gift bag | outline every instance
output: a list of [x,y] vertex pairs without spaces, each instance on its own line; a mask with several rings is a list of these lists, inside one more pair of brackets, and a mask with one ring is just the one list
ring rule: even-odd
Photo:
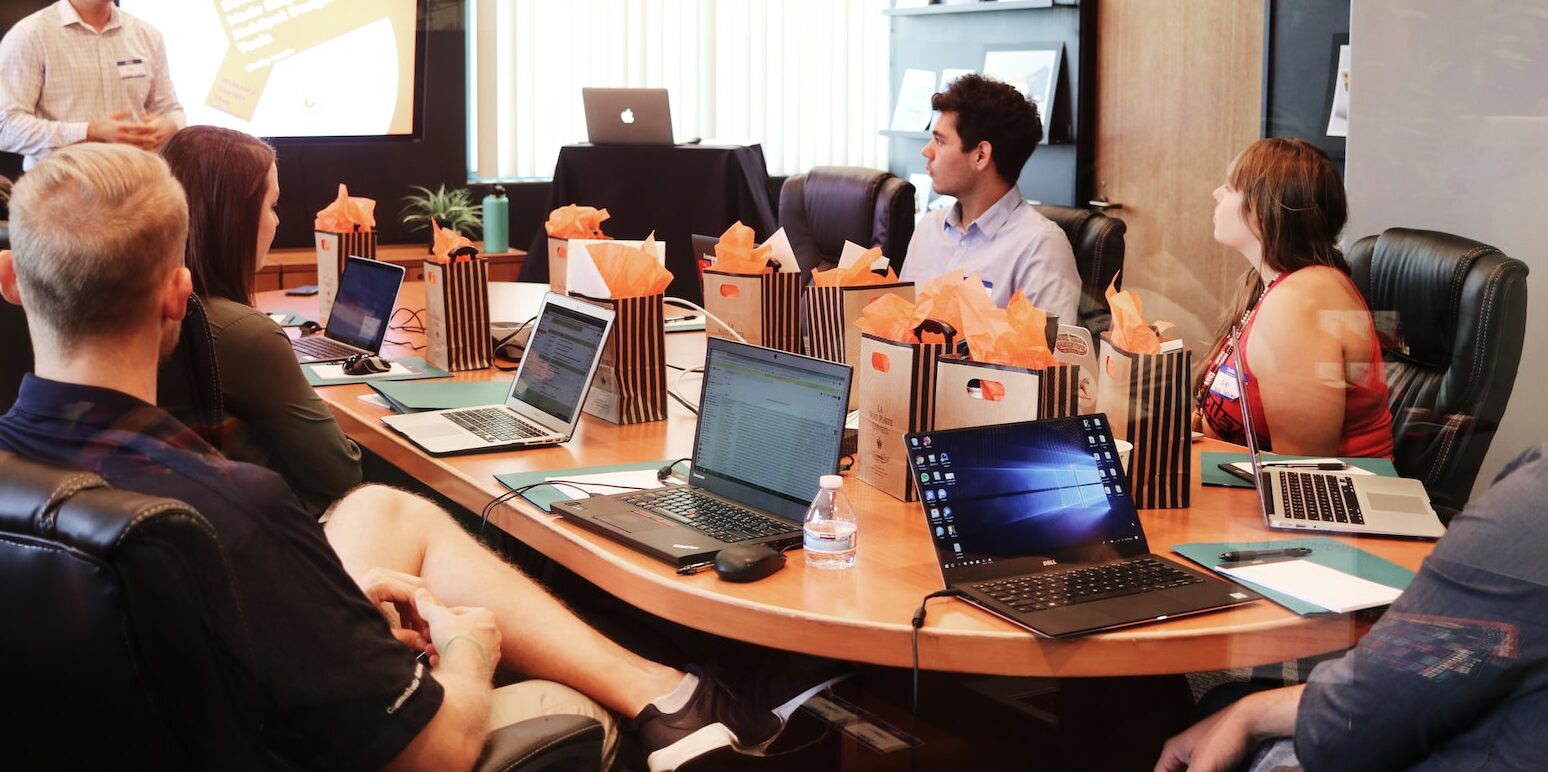
[[951,350],[955,342],[955,329],[933,320],[926,320],[915,332],[936,332],[945,338],[945,342],[903,343],[863,333],[858,349],[861,363],[856,369],[854,394],[858,394],[860,416],[856,464],[858,478],[900,500],[913,501],[917,495],[907,460],[904,434],[932,430],[936,407],[937,364],[943,354]]
[[727,326],[743,337],[748,343],[801,354],[799,305],[802,282],[800,273],[778,272],[759,274],[742,274],[706,269],[702,275],[705,308],[712,316],[706,320],[707,335],[714,337],[735,338],[726,330]]
[[1190,423],[1191,405],[1190,379],[1191,352],[1184,348],[1153,354],[1134,354],[1115,345],[1105,331],[1101,336],[1097,408],[1107,414],[1115,436],[1134,444],[1127,471],[1136,506],[1140,508],[1186,508],[1190,505],[1191,473]]
[[568,294],[567,274],[568,268],[568,247],[570,239],[550,236],[547,239],[547,257],[549,284],[551,290],[560,294]]
[[1000,364],[979,362],[956,356],[944,356],[937,364],[933,429],[942,430],[1002,424],[1078,415],[1078,368],[1070,365],[1058,365],[1039,370]]
[[353,256],[376,260],[377,250],[377,236],[374,230],[366,230],[347,232],[316,230],[314,236],[317,255],[317,279],[320,322],[327,323],[336,295],[346,256]]
[[488,260],[469,247],[454,254],[451,262],[428,259],[423,262],[426,299],[426,315],[425,330],[427,342],[426,361],[432,366],[451,371],[482,369],[489,367],[493,360],[492,340],[489,333],[490,323]]
[[603,300],[574,295],[584,300],[615,309],[617,316],[603,352],[594,381],[584,406],[585,412],[611,422],[625,424],[665,420],[667,413],[666,366],[665,355],[663,293],[648,296]]
[[914,298],[914,284],[906,282],[889,284],[848,287],[807,287],[805,294],[805,309],[808,321],[808,355],[825,360],[856,365],[859,355],[861,332],[855,324],[865,306],[884,294],[896,294],[913,303]]

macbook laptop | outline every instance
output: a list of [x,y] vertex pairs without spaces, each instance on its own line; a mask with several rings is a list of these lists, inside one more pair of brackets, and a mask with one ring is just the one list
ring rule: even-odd
[[1245,394],[1246,381],[1239,336],[1232,330],[1232,366],[1239,375],[1238,400],[1244,402],[1242,411],[1245,435],[1264,519],[1268,527],[1278,529],[1323,531],[1354,534],[1399,536],[1437,539],[1446,531],[1433,509],[1423,484],[1415,479],[1276,467],[1272,460],[1262,460],[1252,412],[1239,395]]
[[906,435],[907,454],[945,585],[984,609],[1048,637],[1069,636],[1240,605],[1261,597],[1247,589],[1151,552],[1132,500],[1105,414]]
[[615,317],[613,310],[549,292],[537,314],[536,325],[503,404],[386,416],[382,421],[431,454],[436,455],[558,444],[571,439]]
[[349,256],[346,260],[345,267],[327,324],[322,334],[292,339],[292,347],[299,363],[321,363],[341,361],[358,354],[377,355],[380,351],[404,276],[404,268],[387,262]]
[[837,471],[851,372],[849,366],[781,351],[709,337],[689,484],[554,503],[554,511],[582,526],[684,569],[710,563],[720,549],[734,543],[768,543],[776,550],[800,541],[805,511],[818,491],[820,477]]
[[581,88],[589,141],[594,144],[642,144],[673,145],[674,141],[667,90],[658,88]]

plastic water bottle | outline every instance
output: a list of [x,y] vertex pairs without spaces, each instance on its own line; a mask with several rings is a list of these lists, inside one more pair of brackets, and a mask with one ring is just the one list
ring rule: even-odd
[[509,251],[509,224],[508,203],[503,186],[496,185],[490,194],[483,199],[482,206],[483,228],[483,252],[487,254],[496,254]]
[[843,493],[843,478],[838,475],[825,475],[820,478],[820,489],[805,515],[803,545],[807,566],[822,569],[842,569],[852,567],[856,560],[856,519],[854,510]]

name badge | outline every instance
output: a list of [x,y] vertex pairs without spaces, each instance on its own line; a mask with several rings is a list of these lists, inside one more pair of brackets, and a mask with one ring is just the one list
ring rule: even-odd
[[120,79],[144,78],[148,76],[148,69],[145,64],[143,59],[137,58],[122,60],[116,63]]
[[1238,379],[1233,367],[1228,363],[1224,363],[1218,369],[1215,377],[1210,384],[1210,391],[1227,401],[1237,401],[1240,395],[1240,391]]

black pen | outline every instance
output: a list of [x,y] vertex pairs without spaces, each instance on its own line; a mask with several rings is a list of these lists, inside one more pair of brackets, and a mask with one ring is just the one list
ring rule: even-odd
[[676,572],[680,575],[691,575],[713,568],[716,563],[712,560],[703,562],[685,565],[678,568]]
[[1264,467],[1287,468],[1299,468],[1334,471],[1347,469],[1348,465],[1343,462],[1308,462],[1286,461],[1264,461],[1259,464]]
[[1262,550],[1242,550],[1222,552],[1218,558],[1224,562],[1240,562],[1273,557],[1302,557],[1312,554],[1312,549],[1303,547]]
[[665,323],[678,322],[684,322],[691,321],[697,318],[697,315],[693,314],[671,317],[666,317],[664,320]]

